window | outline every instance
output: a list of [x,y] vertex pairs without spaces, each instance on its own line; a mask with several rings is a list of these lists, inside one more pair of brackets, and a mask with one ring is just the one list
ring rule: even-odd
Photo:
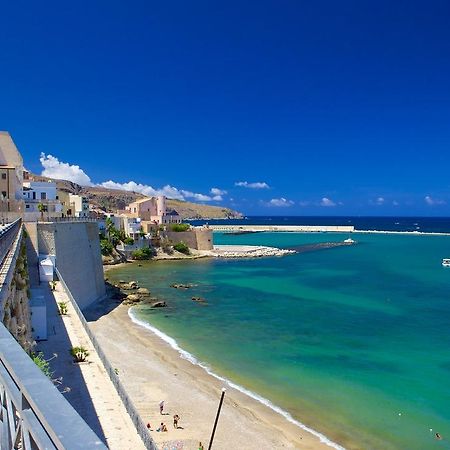
[[30,207],[30,205],[28,204],[26,204],[26,208],[29,209]]
[[41,194],[40,198],[44,200],[47,199],[46,192],[41,192]]
[[7,178],[7,174],[6,173],[2,173],[1,178],[2,176],[3,181],[4,180]]
[[5,199],[7,196],[7,192],[6,191],[2,191],[2,195]]

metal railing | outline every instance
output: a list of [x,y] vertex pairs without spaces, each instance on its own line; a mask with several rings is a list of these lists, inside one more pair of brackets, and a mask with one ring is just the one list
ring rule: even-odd
[[113,384],[127,411],[135,427],[145,446],[149,450],[158,450],[157,446],[150,435],[145,424],[124,387],[115,370],[109,361],[88,324],[76,301],[72,295],[58,269],[56,267],[55,270],[56,274],[72,304],[89,338]]
[[46,220],[45,215],[44,217],[44,221],[53,222],[98,222],[98,219],[89,217],[79,217],[73,216],[57,217],[53,217]]
[[0,226],[0,267],[3,263],[10,250],[13,243],[16,238],[19,231],[21,227],[21,219],[18,219],[13,222],[6,225]]
[[[92,449],[106,450],[107,448],[94,432],[84,421],[47,377],[41,371],[0,321],[0,449],[22,449],[26,450],[55,449],[79,450]],[[21,244],[21,221],[18,220],[0,229],[0,250],[2,281],[0,289],[0,298],[7,296],[15,266],[15,261]],[[6,277],[2,276],[5,271]]]
[[52,383],[41,371],[10,334],[4,325],[0,323],[0,449],[22,449],[26,450],[49,449],[85,450],[90,449],[106,450],[107,448],[88,425],[83,420]]
[[4,309],[9,293],[9,286],[11,285],[14,275],[16,263],[20,252],[20,246],[22,239],[22,233],[21,220],[17,218],[17,220],[0,228],[0,320],[3,320],[4,314]]

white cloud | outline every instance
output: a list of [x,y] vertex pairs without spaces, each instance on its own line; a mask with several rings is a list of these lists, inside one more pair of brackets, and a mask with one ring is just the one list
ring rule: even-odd
[[274,198],[270,200],[267,204],[268,206],[277,207],[289,207],[293,205],[295,203],[282,197],[280,198]]
[[386,200],[382,197],[378,197],[375,201],[376,204],[379,205],[383,205],[385,201]]
[[330,199],[326,197],[323,197],[320,202],[320,206],[327,207],[332,207],[336,206],[336,203]]
[[147,196],[153,196],[164,195],[169,198],[183,200],[184,198],[183,194],[176,188],[169,185],[167,185],[160,189],[155,189],[151,186],[138,183],[131,181],[124,183],[118,183],[110,180],[100,184],[100,186],[111,189],[115,189],[135,192],[140,193]]
[[43,167],[41,175],[51,178],[71,181],[84,186],[92,186],[93,184],[89,176],[77,165],[71,165],[68,163],[62,162],[57,158],[49,154],[41,153],[40,157],[40,161]]
[[251,189],[269,189],[270,187],[267,183],[263,182],[250,182],[250,183],[246,181],[238,181],[240,182],[235,182],[235,186],[243,187]]
[[[120,183],[110,180],[101,183],[98,185],[106,188],[137,192],[146,196],[154,196],[163,195],[169,198],[181,200],[192,199],[205,202],[216,201],[223,201],[222,195],[227,192],[215,188],[211,189],[212,196],[179,189],[170,185],[166,185],[161,188],[157,189],[151,186],[131,181],[124,183]],[[42,175],[50,178],[68,180],[84,186],[94,186],[89,176],[77,165],[71,165],[68,163],[59,161],[59,159],[51,155],[45,155],[43,152],[40,157],[40,161],[43,167]]]
[[446,202],[444,200],[432,198],[431,196],[427,195],[424,199],[427,204],[431,206],[440,205],[446,204]]
[[228,191],[217,188],[212,187],[214,188],[211,188],[210,193],[215,196],[219,196],[226,195]]
[[399,202],[395,200],[393,200],[392,203],[393,206],[398,206],[399,204]]

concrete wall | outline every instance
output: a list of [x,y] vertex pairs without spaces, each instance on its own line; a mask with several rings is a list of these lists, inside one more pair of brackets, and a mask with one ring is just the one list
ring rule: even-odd
[[205,228],[194,228],[184,232],[179,232],[167,231],[167,236],[170,241],[174,243],[177,243],[182,241],[190,248],[198,250],[213,250],[213,234],[211,229]]
[[81,309],[86,307],[105,294],[105,288],[102,261],[101,257],[97,222],[62,222],[58,223],[37,223],[38,250],[40,254],[50,254],[56,256],[56,266],[62,275],[73,296]]

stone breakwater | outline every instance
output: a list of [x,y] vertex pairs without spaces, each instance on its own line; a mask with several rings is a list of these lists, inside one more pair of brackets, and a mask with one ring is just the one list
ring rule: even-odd
[[264,257],[283,256],[291,254],[298,253],[294,250],[290,250],[264,246],[247,246],[225,245],[216,245],[212,251],[210,252],[210,256],[221,258],[253,258]]

